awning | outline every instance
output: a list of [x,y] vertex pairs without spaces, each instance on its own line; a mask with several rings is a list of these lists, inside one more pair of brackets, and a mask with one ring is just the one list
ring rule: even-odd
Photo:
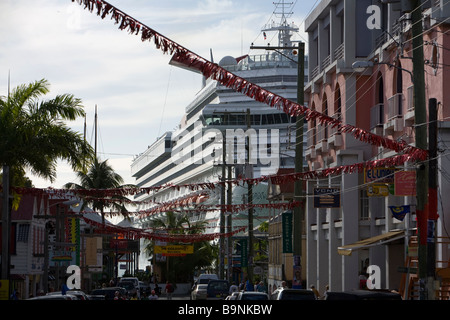
[[404,230],[397,231],[393,231],[389,232],[373,237],[369,238],[350,244],[344,246],[338,247],[338,253],[341,255],[350,256],[354,250],[362,249],[367,248],[373,246],[381,245],[400,239],[404,238],[406,236]]

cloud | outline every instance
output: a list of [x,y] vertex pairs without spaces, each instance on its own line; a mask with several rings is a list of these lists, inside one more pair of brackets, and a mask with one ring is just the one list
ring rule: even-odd
[[[150,43],[141,41],[139,35],[132,35],[120,30],[108,16],[103,20],[94,13],[90,13],[76,2],[56,0],[0,0],[0,38],[2,42],[0,53],[0,95],[6,95],[8,71],[11,71],[11,87],[45,78],[52,84],[48,99],[58,94],[71,93],[82,99],[86,109],[88,134],[91,136],[95,104],[99,111],[99,124],[102,141],[100,150],[118,164],[125,175],[130,176],[125,167],[130,154],[137,154],[141,152],[166,130],[172,130],[180,121],[186,107],[200,89],[201,76],[167,65],[171,57],[163,54]],[[250,0],[239,1],[223,0],[182,0],[160,1],[137,0],[129,1],[110,0],[109,2],[136,19],[209,60],[209,51],[212,47],[216,63],[225,55],[237,56],[243,53],[251,53],[248,46],[258,37],[260,28],[267,22],[273,9],[272,1]],[[62,164],[58,168],[58,184],[72,173],[70,166]],[[75,130],[83,132],[83,118],[68,124]],[[41,181],[35,185],[48,186],[49,182]]]

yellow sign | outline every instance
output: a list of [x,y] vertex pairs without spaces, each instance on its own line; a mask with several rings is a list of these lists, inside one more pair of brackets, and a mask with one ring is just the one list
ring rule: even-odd
[[0,300],[9,300],[9,280],[0,280]]
[[389,194],[389,190],[387,185],[379,184],[371,184],[373,185],[369,185],[367,189],[367,194],[369,197],[372,196],[388,196]]
[[193,245],[167,245],[165,246],[155,246],[154,249],[154,253],[157,254],[193,254],[193,249],[194,249]]

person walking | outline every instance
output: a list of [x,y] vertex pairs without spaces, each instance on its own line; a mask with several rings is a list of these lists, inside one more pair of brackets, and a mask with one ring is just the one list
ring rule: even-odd
[[312,291],[313,291],[316,298],[318,301],[320,298],[320,294],[317,289],[316,289],[314,285],[311,285],[310,287]]
[[156,294],[155,290],[152,290],[150,296],[148,296],[148,300],[158,300],[158,296]]
[[166,283],[165,292],[167,296],[167,300],[172,300],[172,296],[174,289],[172,284],[168,281]]

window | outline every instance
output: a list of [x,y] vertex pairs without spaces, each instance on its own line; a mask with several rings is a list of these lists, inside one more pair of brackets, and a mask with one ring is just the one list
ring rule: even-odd
[[362,189],[361,191],[360,189],[360,220],[368,220],[370,219],[369,206],[369,200],[366,189]]
[[28,242],[28,238],[29,230],[30,225],[28,224],[21,224],[19,225],[17,241],[20,242]]

